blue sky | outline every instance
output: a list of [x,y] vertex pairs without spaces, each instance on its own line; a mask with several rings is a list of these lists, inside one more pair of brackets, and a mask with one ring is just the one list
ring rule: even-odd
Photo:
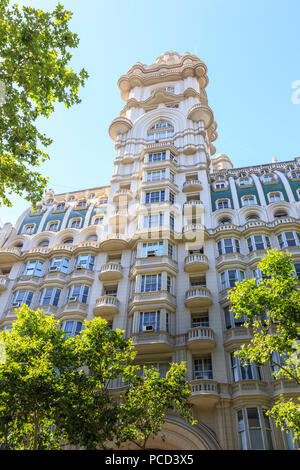
[[[300,98],[300,92],[292,88],[293,83],[300,79],[300,51],[299,30],[300,0],[153,0],[149,2],[142,0],[61,0],[62,4],[74,13],[70,28],[80,36],[79,48],[74,51],[71,66],[78,71],[82,66],[91,74],[85,88],[80,91],[82,103],[68,110],[58,105],[55,112],[48,120],[40,121],[40,129],[55,141],[48,149],[51,158],[41,169],[42,174],[50,177],[49,186],[57,193],[106,185],[110,183],[115,155],[114,144],[108,134],[108,127],[124,106],[117,85],[117,79],[137,61],[150,65],[163,51],[175,50],[182,54],[186,51],[198,55],[208,66],[209,85],[206,89],[210,106],[213,110],[218,127],[218,138],[214,143],[218,153],[226,153],[237,167],[270,162],[275,155],[280,162],[300,156],[300,104],[292,103],[293,94]],[[0,208],[1,221],[15,223],[20,213],[28,207],[28,203],[19,198],[14,198],[14,208]],[[50,10],[55,8],[57,0],[19,0],[17,4]]]

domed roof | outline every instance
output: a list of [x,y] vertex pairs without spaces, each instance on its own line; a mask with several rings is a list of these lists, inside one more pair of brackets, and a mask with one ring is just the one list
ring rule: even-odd
[[179,63],[182,57],[178,52],[174,51],[170,52],[165,52],[157,57],[154,63],[155,64],[167,64],[169,65]]

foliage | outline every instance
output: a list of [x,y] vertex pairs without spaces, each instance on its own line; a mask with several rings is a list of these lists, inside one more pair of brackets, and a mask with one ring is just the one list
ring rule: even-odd
[[52,143],[51,139],[39,131],[36,126],[37,118],[48,117],[53,113],[55,102],[64,103],[67,108],[80,102],[78,95],[80,86],[84,86],[88,74],[83,68],[77,75],[69,65],[71,57],[69,50],[77,47],[79,42],[78,36],[70,31],[68,24],[72,16],[71,12],[65,10],[59,3],[53,12],[47,12],[29,7],[19,8],[17,4],[9,6],[9,0],[0,0],[0,81],[2,94],[6,94],[0,101],[0,204],[11,206],[9,194],[14,193],[20,195],[27,193],[26,199],[35,205],[42,197],[48,179],[43,177],[35,170],[49,157],[40,147],[47,147]]
[[148,369],[144,367],[142,376],[136,375],[131,381],[131,385],[126,393],[123,395],[120,410],[120,419],[118,431],[119,442],[130,441],[136,444],[139,449],[145,449],[147,442],[151,437],[155,437],[162,429],[167,411],[171,409],[176,409],[182,417],[188,419],[192,424],[196,424],[191,415],[191,406],[188,402],[191,393],[188,382],[186,380],[186,367],[184,363],[179,364],[172,364],[165,378],[161,378],[159,372],[152,368]]
[[[242,345],[241,349],[236,352],[244,363],[254,363],[258,365],[273,364],[277,370],[273,374],[276,379],[283,378],[293,380],[300,386],[300,363],[299,359],[300,349],[300,291],[298,287],[298,279],[291,261],[291,255],[274,249],[269,251],[258,265],[265,278],[258,280],[254,278],[240,282],[229,293],[229,299],[231,303],[231,308],[237,318],[246,317],[245,327],[250,328],[254,337],[248,345]],[[268,413],[283,430],[288,431],[292,430],[295,436],[300,436],[300,407],[298,402],[281,398]],[[273,357],[276,351],[280,357],[279,362]]]
[[[85,326],[80,335],[68,339],[53,316],[45,315],[41,310],[34,311],[24,304],[19,310],[17,319],[11,331],[0,332],[0,340],[5,344],[5,354],[0,362],[0,446],[6,449],[60,449],[64,442],[87,449],[108,448],[114,440],[118,445],[128,440],[140,441],[144,439],[144,446],[150,436],[154,436],[160,431],[168,408],[176,408],[182,416],[193,422],[190,412],[191,408],[187,401],[190,394],[189,387],[185,377],[185,365],[172,365],[165,380],[156,371],[145,371],[144,377],[137,377],[136,373],[139,367],[133,365],[135,354],[131,341],[125,339],[121,330],[111,331],[105,319],[97,318],[84,322]],[[121,399],[113,393],[110,387],[113,380],[122,378],[129,386],[128,390]],[[143,416],[147,409],[147,420]]]

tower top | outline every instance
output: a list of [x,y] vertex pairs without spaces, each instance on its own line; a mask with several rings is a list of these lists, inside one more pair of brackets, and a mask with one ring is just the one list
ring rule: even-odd
[[121,76],[118,82],[118,85],[121,91],[121,97],[126,101],[128,101],[130,90],[135,87],[141,87],[164,82],[183,80],[189,77],[196,77],[202,90],[208,85],[207,68],[204,62],[198,57],[187,52],[182,57],[177,51],[169,51],[163,53],[156,58],[153,64],[148,65],[138,62],[130,68],[126,74]]

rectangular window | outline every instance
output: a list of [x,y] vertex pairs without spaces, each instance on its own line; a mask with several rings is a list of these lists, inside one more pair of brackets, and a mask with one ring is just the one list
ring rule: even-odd
[[141,288],[141,292],[149,292],[160,291],[161,289],[161,274],[156,274],[154,275],[143,275],[142,277]]
[[48,289],[44,289],[41,295],[40,304],[41,305],[50,305],[57,306],[58,304],[61,292],[61,290],[56,288],[50,288]]
[[93,270],[95,257],[90,255],[79,255],[77,259],[76,266],[76,268],[79,267],[90,270]]
[[84,285],[73,285],[69,290],[68,296],[67,298],[67,302],[74,300],[79,301],[77,302],[87,303],[87,300],[89,292],[89,287]]
[[166,160],[166,152],[159,152],[157,153],[150,153],[148,157],[148,162],[153,162]]
[[27,305],[30,306],[33,296],[33,292],[29,291],[17,291],[13,297],[11,306],[14,307],[22,306],[20,305],[23,303]]
[[52,258],[50,266],[49,271],[59,271],[63,273],[67,273],[69,262],[69,260],[64,258]]
[[41,276],[44,263],[38,260],[34,260],[36,261],[28,261],[26,265],[24,270],[23,275],[32,276]]
[[200,359],[195,359],[194,362],[194,380],[201,379],[207,380],[211,380],[213,378],[211,358],[202,358]]
[[152,215],[146,216],[144,218],[144,228],[149,228],[158,227],[163,225],[163,214],[156,214]]
[[173,204],[175,203],[175,196],[171,191],[169,194],[169,199],[172,205]]
[[155,181],[165,179],[165,169],[163,169],[159,170],[151,171],[147,172],[147,181]]
[[209,327],[209,321],[208,314],[206,313],[204,314],[197,314],[193,315],[192,320],[192,328],[203,327]]
[[175,225],[175,220],[173,215],[171,213],[169,218],[170,222],[170,228],[173,232],[174,231]]
[[159,331],[160,329],[160,311],[155,311],[153,312],[146,312],[140,313],[139,330],[139,332],[148,331]]
[[162,256],[163,254],[163,242],[155,242],[151,243],[152,242],[143,244],[142,253],[142,257],[158,256]]
[[73,337],[79,334],[82,328],[82,322],[78,321],[65,321],[62,326],[63,331],[64,329],[65,337],[68,338]]
[[165,191],[163,190],[161,191],[155,191],[147,193],[146,194],[145,203],[154,203],[163,202],[165,199]]
[[168,243],[168,256],[172,259],[174,259],[174,247],[169,241]]

